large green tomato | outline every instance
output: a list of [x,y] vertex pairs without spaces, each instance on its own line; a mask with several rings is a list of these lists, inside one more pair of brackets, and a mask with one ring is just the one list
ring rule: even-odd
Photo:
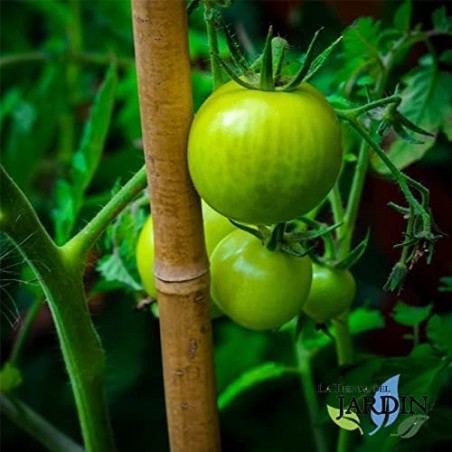
[[[153,270],[155,256],[154,251],[154,241],[152,215],[147,220],[138,238],[136,252],[136,259],[138,271],[146,291],[153,298],[157,298],[157,292]],[[235,229],[229,220],[216,212],[205,203],[203,201],[202,206],[202,212],[204,224],[206,249],[209,258],[215,247],[224,237]]]
[[339,124],[334,111],[321,93],[305,82],[292,92],[277,92],[248,90],[233,82],[229,82],[214,93],[201,107],[194,119],[189,136],[188,160],[191,177],[200,196],[217,211],[229,218],[249,224],[275,224],[295,218],[309,211],[323,200],[336,181],[342,162],[342,156]]
[[336,318],[350,307],[356,294],[356,283],[352,274],[347,270],[336,270],[329,267],[313,264],[313,276],[311,290],[307,301],[302,310],[318,323],[323,323],[328,320]]
[[211,257],[211,294],[214,301],[224,313],[237,323],[247,328],[255,330],[264,330],[276,328],[289,321],[300,312],[309,294],[312,273],[311,262],[308,257],[299,258],[280,251],[268,251],[257,238],[241,230],[236,230],[223,239],[216,247]]

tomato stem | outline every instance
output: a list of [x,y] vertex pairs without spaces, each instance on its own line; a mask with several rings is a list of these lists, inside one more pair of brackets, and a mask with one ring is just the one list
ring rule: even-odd
[[29,201],[1,165],[1,180],[2,205],[0,215],[0,229],[8,235],[35,273],[45,293],[55,324],[63,356],[73,389],[85,446],[88,451],[107,452],[114,450],[104,388],[104,354],[88,310],[83,287],[83,278],[84,262],[78,254],[70,253],[68,249],[58,247],[45,230]]
[[72,253],[76,253],[81,258],[86,255],[89,250],[95,243],[111,221],[146,187],[146,170],[144,165],[110,200],[95,216],[88,224],[69,241],[63,246],[67,249],[72,248]]
[[213,89],[215,90],[222,86],[225,82],[223,71],[221,65],[216,57],[219,53],[219,49],[218,42],[217,33],[214,16],[215,10],[208,5],[208,2],[205,2],[204,19],[206,26],[209,47],[210,49],[210,54],[211,70],[213,78]]
[[274,91],[275,87],[273,77],[273,64],[272,41],[273,29],[270,25],[267,35],[263,52],[262,57],[262,64],[259,83],[259,89],[265,91]]

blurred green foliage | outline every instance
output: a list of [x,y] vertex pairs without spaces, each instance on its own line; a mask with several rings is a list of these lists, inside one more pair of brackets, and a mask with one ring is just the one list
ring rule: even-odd
[[[78,230],[109,199],[119,181],[125,182],[143,163],[142,148],[129,1],[43,1],[27,0],[2,2],[0,35],[2,88],[0,112],[2,163],[29,197],[49,232],[63,242],[72,229]],[[132,259],[136,238],[148,212],[145,195],[119,217],[93,252],[86,279],[94,319],[107,353],[107,387],[118,450],[168,450],[164,403],[158,322],[149,312],[136,312],[134,307],[143,296]],[[243,329],[222,318],[214,323],[215,360],[221,404],[223,450],[266,451],[314,450],[310,422],[300,386],[290,332],[255,333]],[[408,391],[439,397],[427,426],[412,441],[401,444],[399,450],[422,450],[451,442],[450,371],[441,367],[441,359],[451,355],[450,332],[451,316],[430,316],[422,343],[408,354],[385,361],[372,355],[374,330],[384,328],[383,315],[362,305],[368,299],[372,308],[381,307],[384,297],[380,287],[387,264],[377,249],[371,250],[356,270],[359,284],[358,308],[351,318],[360,363],[354,369],[336,369],[332,340],[308,321],[303,326],[303,336],[309,350],[316,350],[314,373],[318,383],[340,382],[362,385],[402,372]],[[44,307],[36,320],[20,364],[21,375],[14,374],[13,385],[23,380],[14,393],[68,435],[81,441],[73,400],[48,312]],[[281,35],[287,34],[291,43],[292,66],[298,68],[300,52],[317,28],[327,27],[321,39],[324,48],[349,25],[332,2],[269,2],[237,1],[224,15],[231,22],[248,55],[255,56],[263,41],[268,21],[277,21]],[[351,75],[363,64],[371,68],[358,82],[357,97],[362,97],[376,67],[373,45],[384,45],[381,29],[394,20],[399,31],[407,28],[410,17],[424,19],[423,11],[435,8],[418,1],[394,14],[399,2],[380,3],[381,24],[369,17],[360,19],[344,38],[344,52],[333,57],[313,82],[327,94],[346,93]],[[427,162],[435,168],[451,164],[450,147],[450,51],[442,53],[433,86],[427,72],[433,70],[427,57],[420,66],[408,73],[413,61],[404,62],[403,95],[408,98],[406,114],[428,104],[427,113],[420,115],[421,126],[439,133],[439,139],[427,142],[418,158],[428,150]],[[2,360],[6,361],[18,327],[17,322],[40,294],[30,274],[22,271],[23,261],[2,236],[1,240],[2,288]],[[195,110],[210,93],[209,54],[201,10],[190,16],[190,50],[192,58]],[[1,439],[3,450],[42,451],[42,447],[2,417]],[[395,326],[398,339],[428,317],[431,311],[412,311],[400,304],[392,319],[406,327]],[[325,429],[331,449],[336,440],[337,429],[323,412],[316,421]],[[364,439],[359,450],[376,450],[384,446],[388,434]],[[415,160],[399,140],[401,167]],[[434,26],[445,29],[450,26],[444,13],[436,13]],[[97,149],[83,145],[93,140],[85,138],[94,132],[99,135]],[[103,110],[102,118],[95,119],[94,103]],[[400,81],[398,71],[389,82],[391,89]],[[319,394],[322,409],[328,398]],[[220,41],[220,51],[226,53],[225,43]],[[341,8],[352,8],[352,3],[344,3]]]

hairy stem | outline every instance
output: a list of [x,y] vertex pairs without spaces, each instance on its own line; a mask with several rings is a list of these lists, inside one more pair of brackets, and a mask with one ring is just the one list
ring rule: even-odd
[[42,225],[27,198],[1,166],[1,182],[2,204],[0,214],[0,229],[7,234],[19,250],[38,278],[46,296],[54,321],[63,355],[73,390],[86,449],[95,452],[111,452],[114,448],[110,427],[103,383],[104,373],[104,354],[98,337],[93,326],[87,306],[83,286],[83,271],[84,263],[77,254],[72,254],[64,249],[57,247]]
[[219,48],[218,44],[217,31],[215,23],[215,12],[213,8],[209,7],[206,2],[205,6],[204,15],[207,32],[208,41],[210,50],[210,54],[211,70],[213,78],[213,90],[215,90],[224,84],[225,80],[224,81],[223,69],[220,64],[217,57],[219,54]]
[[110,223],[135,197],[139,193],[146,187],[146,170],[144,166],[110,199],[110,200],[95,216],[85,227],[64,246],[65,249],[71,249],[79,254],[79,256],[84,256],[93,245]]

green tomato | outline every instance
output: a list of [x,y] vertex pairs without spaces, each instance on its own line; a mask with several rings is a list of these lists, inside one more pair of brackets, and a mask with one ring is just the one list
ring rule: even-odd
[[303,311],[318,323],[323,323],[328,320],[336,318],[350,307],[356,294],[356,283],[352,274],[347,270],[338,270],[325,266],[313,264],[313,276],[311,289],[307,303],[303,306]]
[[336,181],[342,162],[342,156],[339,124],[334,111],[321,93],[305,82],[292,92],[272,92],[246,89],[234,82],[229,82],[218,90],[202,105],[195,117],[190,132],[188,148],[188,160],[191,177],[200,196],[217,211],[229,218],[249,224],[274,224],[293,219],[309,211],[323,200]]
[[[136,259],[138,272],[148,295],[157,299],[157,291],[153,271],[155,256],[155,246],[154,241],[152,216],[149,216],[138,238],[136,250]],[[206,250],[209,258],[215,247],[224,237],[235,229],[230,221],[216,212],[205,203],[203,201],[202,209],[205,237]],[[216,306],[212,306],[212,316],[218,316],[218,310]]]
[[309,294],[312,273],[311,262],[308,257],[299,258],[280,251],[270,251],[265,248],[258,239],[248,233],[241,230],[236,230],[223,239],[216,247],[211,257],[211,294],[214,301],[222,311],[238,324],[253,330],[264,330],[277,328],[290,320],[300,312]]

